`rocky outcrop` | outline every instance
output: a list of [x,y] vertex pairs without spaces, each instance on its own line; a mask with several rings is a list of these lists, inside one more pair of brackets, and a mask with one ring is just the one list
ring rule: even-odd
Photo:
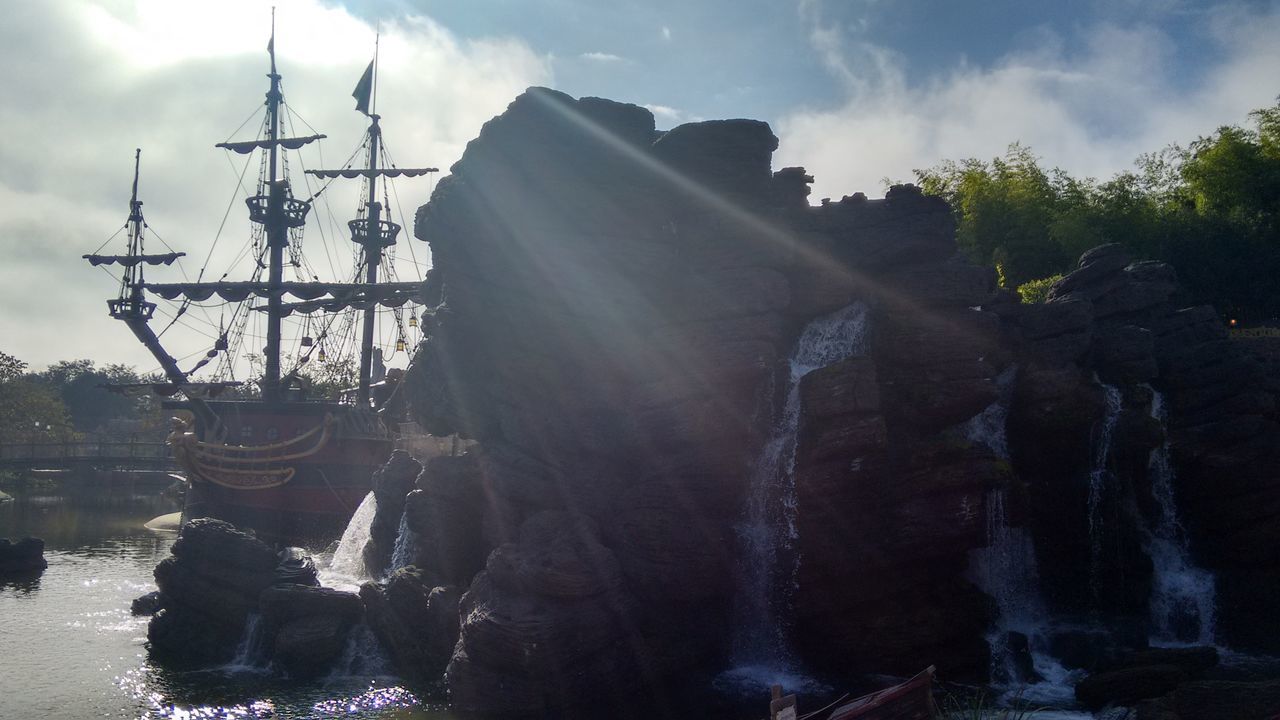
[[272,659],[292,677],[312,677],[328,669],[343,649],[348,630],[363,616],[363,607],[357,595],[319,587],[314,564],[299,548],[286,548],[279,553],[252,535],[222,521],[204,518],[183,525],[168,557],[159,563],[154,572],[159,591],[134,600],[134,614],[153,614],[147,631],[151,656],[175,668],[202,668],[231,662],[251,626],[251,616],[265,623],[261,631],[266,639],[262,660]]
[[372,480],[373,492],[377,503],[375,516],[370,528],[370,534],[361,553],[368,573],[379,575],[385,572],[390,566],[397,536],[401,527],[407,493],[413,489],[414,483],[422,469],[421,464],[404,450],[396,450],[374,474]]
[[0,579],[23,578],[39,575],[49,566],[43,555],[44,543],[40,538],[27,537],[14,542],[6,538],[0,538]]
[[284,583],[264,589],[259,597],[259,610],[270,641],[268,652],[270,658],[292,678],[315,677],[330,670],[343,651],[351,627],[364,616],[363,604],[357,594],[326,588]]
[[367,622],[382,646],[386,648],[394,665],[403,676],[427,684],[439,684],[457,641],[459,626],[458,610],[461,591],[456,587],[436,587],[426,580],[424,570],[411,566],[392,574],[385,584],[368,583],[361,587],[360,595],[367,609]]
[[[967,551],[984,543],[983,494],[1008,482],[1007,469],[993,456],[945,441],[943,431],[985,409],[996,397],[994,378],[1010,361],[997,316],[972,309],[996,296],[994,272],[957,259],[950,208],[912,187],[895,187],[883,201],[856,196],[812,209],[805,200],[808,178],[799,168],[770,172],[776,140],[765,124],[751,121],[699,122],[657,134],[650,113],[633,106],[533,89],[486,126],[417,217],[416,234],[431,243],[440,305],[432,314],[432,332],[406,382],[411,405],[424,429],[479,441],[467,455],[429,461],[405,503],[406,521],[418,540],[414,574],[367,592],[388,606],[396,583],[422,622],[435,589],[464,588],[459,639],[446,673],[455,701],[467,709],[494,710],[500,696],[551,711],[604,687],[618,695],[724,669],[729,649],[739,520],[753,461],[774,419],[792,345],[807,322],[859,300],[872,304],[876,334],[872,354],[816,372],[804,381],[796,480],[802,541],[795,637],[806,660],[910,673],[937,661],[958,676],[985,672],[989,602],[964,578]],[[409,646],[400,652],[431,672],[431,653]],[[864,575],[863,591],[849,592],[849,575]],[[875,629],[858,623],[871,614],[883,618]],[[599,565],[584,577],[583,557]],[[581,576],[573,590],[556,585]]]
[[[1101,246],[1081,256],[1079,268],[1053,286],[1044,305],[992,306],[1019,339],[1019,376],[1010,421],[1010,442],[1018,477],[1028,485],[1030,524],[1037,541],[1042,580],[1059,610],[1145,617],[1153,572],[1146,546],[1161,506],[1152,493],[1151,451],[1167,442],[1172,454],[1176,497],[1196,561],[1216,573],[1218,593],[1217,638],[1235,647],[1276,651],[1280,628],[1268,607],[1267,588],[1280,589],[1280,534],[1280,477],[1277,473],[1280,434],[1274,390],[1267,385],[1258,360],[1240,344],[1229,339],[1220,317],[1210,307],[1176,308],[1172,301],[1179,289],[1172,268],[1158,262],[1134,262],[1120,246]],[[1158,392],[1168,417],[1164,427],[1151,415]],[[1119,407],[1107,410],[1106,385],[1118,393]],[[1087,479],[1098,472],[1103,476],[1092,491]]]
[[[945,676],[979,678],[987,671],[992,602],[969,581],[969,552],[988,543],[988,502],[995,490],[1009,498],[1009,522],[1031,529],[1051,607],[1131,627],[1147,611],[1153,568],[1146,549],[1156,507],[1148,465],[1151,451],[1170,443],[1197,556],[1222,575],[1223,629],[1262,646],[1275,618],[1263,618],[1266,596],[1244,578],[1270,578],[1275,568],[1275,403],[1250,360],[1227,342],[1211,310],[1176,310],[1177,282],[1168,265],[1134,261],[1115,245],[1094,249],[1035,306],[996,286],[994,272],[957,258],[951,209],[911,186],[896,186],[880,201],[859,194],[811,208],[803,168],[770,169],[776,140],[765,124],[744,120],[691,123],[660,134],[640,107],[532,88],[486,125],[416,217],[416,234],[433,247],[431,337],[420,349],[404,386],[410,408],[425,430],[475,441],[465,455],[431,459],[409,489],[407,471],[381,496],[376,559],[384,564],[400,514],[418,540],[413,567],[364,592],[373,626],[409,674],[435,679],[454,632],[445,619],[459,595],[459,625],[444,675],[459,709],[558,713],[580,702],[608,703],[726,667],[739,546],[735,535],[755,462],[795,380],[798,404],[791,486],[762,493],[787,507],[787,538],[776,550],[797,569],[764,593],[785,599],[779,621],[801,658],[819,671],[913,671],[934,662]],[[787,359],[806,325],[856,301],[867,304],[872,329],[866,351],[794,378]],[[1008,403],[1008,458],[973,443],[960,427],[996,402]],[[1158,392],[1170,408],[1167,425],[1151,416]],[[416,627],[413,640],[392,638],[396,625]],[[1087,661],[1113,660],[1112,648]]]
[[179,667],[203,667],[228,662],[233,656],[249,614],[257,610],[259,594],[273,583],[278,559],[275,551],[264,543],[224,522],[210,519],[195,519],[183,526],[171,550],[172,554],[157,565],[153,574],[161,594],[160,611],[153,616],[148,629],[149,648],[152,655],[168,664]]

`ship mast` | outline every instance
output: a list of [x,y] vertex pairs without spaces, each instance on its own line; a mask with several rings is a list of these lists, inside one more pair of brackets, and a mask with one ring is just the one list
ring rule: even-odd
[[[144,246],[144,232],[146,225],[138,195],[141,148],[135,150],[135,166],[129,207],[127,251],[125,255],[84,255],[85,259],[95,266],[117,263],[125,267],[119,297],[107,301],[111,317],[123,321],[159,363],[169,381],[179,387],[188,387],[188,374],[182,371],[175,360],[162,346],[157,335],[149,324],[157,305],[144,299],[144,265],[169,265],[186,254],[179,252],[147,255]],[[188,392],[192,410],[210,429],[211,434],[220,432],[221,424],[204,401]]]
[[[378,178],[415,177],[436,172],[438,168],[413,168],[379,167],[383,152],[380,117],[376,112],[377,41],[375,41],[375,55],[352,94],[357,101],[356,109],[371,118],[367,134],[369,146],[368,157],[365,170],[306,170],[308,174],[324,178],[351,178],[363,176],[368,184],[365,202],[366,216],[348,222],[352,241],[361,246],[365,270],[365,291],[371,298],[379,295],[375,290],[383,250],[395,244],[401,225],[382,218],[384,208],[377,198]],[[377,302],[366,304],[363,311],[361,353],[357,393],[357,403],[361,406],[369,405]]]
[[282,310],[283,253],[288,244],[288,229],[285,223],[283,209],[287,181],[278,178],[279,133],[280,79],[276,67],[274,47],[274,9],[273,11],[271,39],[268,46],[271,61],[270,88],[266,96],[268,117],[267,137],[269,148],[268,201],[265,226],[268,251],[268,315],[265,355],[265,370],[261,388],[263,401],[276,403],[281,399],[280,378],[280,357]]
[[[282,176],[281,148],[294,149],[326,137],[320,133],[304,137],[280,137],[280,114],[283,103],[281,76],[277,71],[274,47],[274,14],[273,10],[272,31],[268,47],[271,65],[269,74],[270,84],[266,97],[267,116],[264,140],[216,143],[216,147],[247,155],[260,149],[267,151],[267,169],[258,195],[246,199],[251,221],[261,224],[264,229],[268,277],[264,288],[253,282],[252,294],[266,297],[267,331],[264,373],[260,383],[263,401],[278,402],[282,400],[281,375],[281,320],[288,314],[282,295],[289,290],[283,280],[285,250],[290,244],[290,229],[304,227],[311,202],[293,198],[287,177]],[[219,282],[210,284],[186,283],[176,285],[190,297],[199,296],[205,286],[225,293],[232,284]],[[155,291],[157,286],[149,284],[145,288]]]
[[[366,283],[372,285],[376,283],[382,250],[381,235],[381,206],[376,197],[379,147],[381,136],[379,121],[381,117],[376,114],[376,84],[378,39],[375,39],[375,56],[371,65],[370,82],[370,112],[368,174],[367,226],[361,243],[366,267]],[[361,352],[357,404],[364,407],[369,403],[376,307],[372,304],[363,311]]]

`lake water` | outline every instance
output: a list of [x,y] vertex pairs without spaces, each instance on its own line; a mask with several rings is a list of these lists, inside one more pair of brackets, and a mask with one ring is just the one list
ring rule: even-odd
[[61,497],[29,494],[0,505],[0,537],[36,536],[45,539],[48,568],[38,580],[0,583],[0,718],[400,718],[447,720],[449,713],[421,703],[391,677],[338,677],[323,682],[291,683],[269,673],[213,671],[172,672],[149,663],[145,646],[147,619],[130,616],[130,600],[155,589],[151,571],[169,552],[174,533],[147,530],[143,526],[150,518],[177,510],[175,502],[152,496]]

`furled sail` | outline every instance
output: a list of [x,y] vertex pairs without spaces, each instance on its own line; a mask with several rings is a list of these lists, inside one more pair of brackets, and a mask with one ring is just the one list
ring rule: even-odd
[[[422,282],[381,283],[374,285],[359,283],[285,282],[279,285],[279,295],[288,294],[305,301],[317,300],[328,295],[336,301],[364,300],[405,297],[405,301],[414,299],[422,288]],[[147,283],[143,285],[144,289],[167,300],[174,300],[181,297],[197,302],[208,300],[216,294],[219,298],[231,302],[240,302],[252,297],[270,297],[273,293],[270,283],[264,281],[250,282],[224,282],[168,283]]]
[[[284,304],[281,309],[283,316],[287,317],[293,314],[334,313],[350,309],[363,310],[378,306],[393,308],[401,307],[410,302],[421,302],[420,291],[422,286],[417,283],[409,283],[415,287],[410,291],[398,292],[386,292],[381,289],[392,284],[382,284],[368,287],[374,288],[376,292],[346,298],[313,300]],[[255,306],[254,310],[264,312],[268,310],[268,306]]]
[[240,154],[249,154],[259,149],[267,149],[274,145],[278,145],[289,150],[296,150],[311,142],[328,137],[322,134],[317,134],[303,137],[280,138],[273,140],[266,139],[262,140],[218,143],[214,146],[230,150]]
[[388,178],[409,177],[419,177],[430,173],[439,172],[438,168],[380,168],[375,170],[349,168],[337,170],[306,170],[304,173],[322,178],[338,178],[353,179],[359,177],[384,177]]
[[179,258],[186,256],[182,251],[160,254],[118,255],[108,255],[88,254],[82,256],[93,266],[116,264],[130,268],[142,263],[150,265],[170,265]]

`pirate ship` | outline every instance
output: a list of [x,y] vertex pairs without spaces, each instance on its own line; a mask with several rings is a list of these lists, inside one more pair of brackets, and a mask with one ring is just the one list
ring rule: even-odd
[[[352,94],[370,122],[362,142],[342,169],[306,171],[309,197],[298,197],[290,180],[287,151],[296,151],[325,135],[284,136],[281,130],[289,116],[276,63],[273,21],[265,111],[256,140],[217,143],[219,149],[260,159],[256,192],[245,198],[252,230],[246,253],[255,261],[248,280],[205,282],[203,268],[195,282],[155,283],[144,277],[146,268],[180,263],[184,252],[147,253],[148,228],[138,196],[139,150],[136,156],[124,255],[85,255],[92,265],[122,267],[119,295],[108,302],[110,316],[125,323],[159,363],[166,381],[151,384],[161,395],[182,397],[164,406],[189,411],[189,417],[176,418],[169,442],[189,482],[184,517],[215,517],[255,531],[264,538],[290,543],[324,540],[339,532],[370,488],[372,473],[391,451],[394,430],[380,418],[375,400],[381,355],[375,325],[393,319],[394,352],[404,352],[416,320],[422,282],[395,280],[394,248],[402,226],[389,219],[387,183],[391,178],[426,176],[436,168],[399,168],[388,162],[375,104],[377,53]],[[321,282],[302,254],[302,234],[315,201],[334,180],[361,179],[360,207],[346,229],[356,249],[352,274],[333,282]],[[221,311],[213,347],[188,371],[167,351],[152,326],[159,301],[177,302],[169,327],[192,308]],[[353,364],[359,358],[355,387],[337,397],[311,397],[306,368],[344,359]],[[260,338],[245,329],[265,327],[265,344],[245,383],[245,341]],[[211,377],[197,374],[216,361]],[[285,280],[287,267],[299,280]]]

